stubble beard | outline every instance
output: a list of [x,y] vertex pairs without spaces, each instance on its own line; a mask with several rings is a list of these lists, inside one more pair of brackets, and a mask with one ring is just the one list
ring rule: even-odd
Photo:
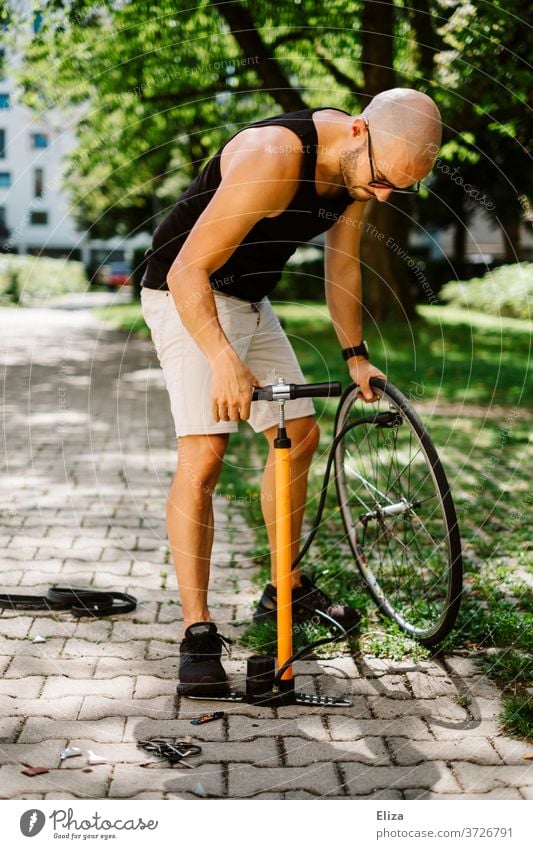
[[355,184],[355,176],[357,168],[357,163],[360,157],[360,150],[346,150],[341,152],[339,160],[339,164],[342,177],[348,192],[353,199],[362,202],[366,202],[372,198],[371,193],[363,187]]

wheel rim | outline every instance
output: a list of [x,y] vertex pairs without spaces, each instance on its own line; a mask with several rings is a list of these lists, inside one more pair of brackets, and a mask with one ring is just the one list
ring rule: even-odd
[[359,401],[355,390],[346,397],[339,416],[337,432],[352,424],[339,444],[336,453],[337,485],[342,515],[358,565],[369,590],[382,611],[404,630],[422,641],[430,641],[441,629],[445,619],[450,617],[450,604],[453,597],[452,560],[450,529],[456,530],[453,508],[445,476],[432,444],[416,416],[411,417],[402,406],[405,400],[398,392],[398,399],[377,389],[381,399],[372,406]]

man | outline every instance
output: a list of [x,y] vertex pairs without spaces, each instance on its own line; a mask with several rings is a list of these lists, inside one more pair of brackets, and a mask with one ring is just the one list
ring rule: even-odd
[[[368,379],[384,374],[369,362],[363,342],[359,248],[364,203],[373,198],[385,202],[393,191],[409,189],[429,173],[441,138],[441,117],[432,99],[410,89],[393,89],[377,95],[357,118],[335,108],[309,109],[260,121],[236,133],[207,164],[155,232],[142,290],[143,313],[151,331],[169,393],[178,442],[178,463],[167,506],[167,528],[175,564],[184,617],[185,636],[181,644],[178,692],[193,695],[210,695],[228,690],[227,678],[221,663],[222,640],[211,620],[207,600],[210,560],[214,531],[212,499],[230,434],[237,430],[239,420],[249,420],[255,431],[264,433],[270,447],[262,484],[262,508],[271,548],[275,553],[273,451],[278,411],[268,401],[251,404],[252,388],[283,376],[287,382],[305,383],[293,352],[266,298],[280,277],[285,263],[298,245],[326,230],[325,285],[327,304],[350,376],[369,403],[376,399]],[[306,398],[286,403],[287,432],[292,441],[293,555],[297,555],[310,461],[319,441],[312,402]],[[357,625],[357,611],[345,606],[336,606],[297,569],[293,573],[293,607],[296,620],[306,617],[300,602],[334,613],[348,628]],[[265,589],[254,618],[276,616],[275,559],[273,555],[272,582]]]

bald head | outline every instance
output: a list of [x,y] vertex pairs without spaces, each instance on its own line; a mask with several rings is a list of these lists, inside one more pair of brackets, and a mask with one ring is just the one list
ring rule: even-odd
[[415,90],[403,88],[395,88],[376,95],[365,109],[361,116],[368,120],[379,169],[390,173],[391,164],[395,162],[411,176],[421,179],[430,171],[441,143],[442,126],[440,113],[434,101],[428,96]]

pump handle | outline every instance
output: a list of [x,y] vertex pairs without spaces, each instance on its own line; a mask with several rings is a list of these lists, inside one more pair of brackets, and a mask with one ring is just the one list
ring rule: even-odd
[[[342,386],[337,380],[333,382],[326,382],[300,385],[292,384],[287,385],[289,399],[309,397],[325,397],[340,396],[342,393]],[[252,401],[263,400],[270,401],[279,399],[279,385],[269,385],[261,387],[255,387],[253,391]]]

